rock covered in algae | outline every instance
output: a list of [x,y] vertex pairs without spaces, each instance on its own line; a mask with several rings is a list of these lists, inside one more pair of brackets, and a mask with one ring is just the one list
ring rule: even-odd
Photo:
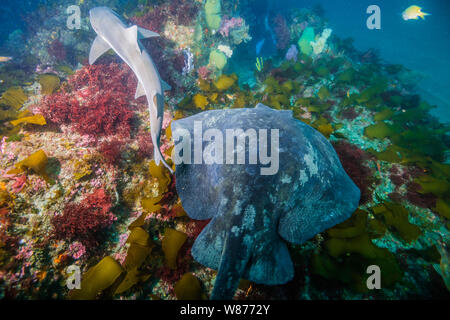
[[[241,277],[257,283],[273,285],[285,283],[293,278],[294,269],[284,240],[295,243],[303,243],[317,234],[347,219],[357,208],[361,192],[346,174],[333,147],[319,132],[292,117],[292,111],[278,111],[260,104],[254,108],[207,111],[172,123],[172,135],[175,143],[174,154],[181,153],[186,161],[189,157],[188,149],[194,150],[194,122],[199,123],[203,133],[212,128],[215,134],[201,145],[205,162],[196,164],[178,163],[175,172],[177,190],[186,213],[193,219],[212,219],[196,240],[192,249],[194,259],[204,265],[218,271],[211,299],[232,299]],[[250,138],[259,132],[260,138],[272,141],[278,129],[279,145],[268,143],[272,158],[278,153],[278,170],[272,175],[261,174],[262,169],[267,169],[269,161],[264,166],[259,162],[240,164],[224,164],[213,142],[226,140],[227,130],[244,129]],[[253,143],[252,150],[267,156],[267,152]],[[242,148],[249,155],[249,144]],[[238,150],[232,146],[231,150],[233,156]],[[261,137],[263,130],[271,136]],[[245,132],[236,135],[245,139]],[[183,146],[182,152],[178,149],[179,144]]]

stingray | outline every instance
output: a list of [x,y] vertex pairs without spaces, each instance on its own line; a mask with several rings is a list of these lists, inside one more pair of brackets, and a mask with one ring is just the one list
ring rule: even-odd
[[[200,143],[204,152],[216,140],[227,140],[218,137],[219,132],[225,137],[230,130],[240,129],[269,130],[271,139],[275,134],[270,130],[278,129],[278,146],[268,144],[267,154],[279,153],[279,169],[273,174],[262,174],[263,162],[252,163],[246,158],[245,164],[230,163],[212,163],[204,157],[203,161],[186,161],[176,164],[176,187],[184,209],[190,218],[200,220],[211,219],[195,241],[191,251],[194,259],[202,265],[218,271],[210,299],[232,299],[241,279],[246,279],[258,284],[273,285],[288,283],[293,277],[294,270],[286,242],[300,244],[320,233],[349,218],[356,209],[360,198],[360,191],[345,172],[333,147],[322,134],[306,124],[293,118],[292,111],[278,110],[259,104],[254,108],[216,110],[206,111],[171,123],[175,145],[180,144],[189,147],[183,149],[179,156],[186,156],[187,150],[198,150],[194,127],[200,123],[203,132],[214,128],[217,135]],[[247,156],[253,147],[248,136],[244,146]],[[263,148],[258,144],[258,153]],[[240,152],[236,147],[234,153]]]

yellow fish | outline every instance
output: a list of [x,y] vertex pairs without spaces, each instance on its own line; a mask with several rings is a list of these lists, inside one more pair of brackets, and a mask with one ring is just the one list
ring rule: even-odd
[[0,62],[7,62],[13,59],[11,58],[13,57],[10,57],[0,56]]
[[424,21],[425,17],[426,16],[431,14],[426,13],[421,11],[422,9],[421,7],[413,5],[413,6],[408,7],[402,14],[402,16],[405,21],[413,19],[414,20],[418,20],[419,17],[423,19]]

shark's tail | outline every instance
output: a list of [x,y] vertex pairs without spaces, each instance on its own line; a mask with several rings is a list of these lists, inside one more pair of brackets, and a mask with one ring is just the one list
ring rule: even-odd
[[160,160],[163,164],[170,172],[172,174],[174,173],[173,169],[167,163],[161,153],[159,149],[160,148],[155,148],[154,157],[155,162],[158,166],[160,162]]

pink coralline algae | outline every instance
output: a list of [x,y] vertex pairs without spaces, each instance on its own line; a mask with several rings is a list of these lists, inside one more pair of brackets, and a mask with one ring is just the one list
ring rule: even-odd
[[82,243],[85,247],[90,248],[94,247],[98,245],[101,232],[106,228],[112,225],[116,218],[111,211],[112,204],[110,196],[106,194],[105,189],[98,189],[86,196],[81,203],[68,203],[61,214],[53,216],[51,220],[54,230],[56,240],[78,241]]
[[203,66],[199,68],[198,67],[197,71],[199,78],[204,80],[208,79],[211,73],[211,71],[207,66]]
[[12,187],[12,191],[15,193],[20,193],[26,185],[27,177],[26,175],[22,175],[22,176],[13,178],[15,181],[11,187]]
[[108,65],[97,65],[85,66],[68,79],[68,85],[61,90],[51,95],[44,97],[38,108],[45,118],[52,122],[60,125],[69,123],[78,133],[96,136],[116,134],[129,137],[130,133],[130,121],[133,116],[133,112],[129,102],[134,100],[134,93],[137,82],[131,70],[124,64],[112,63]]
[[148,157],[152,157],[153,153],[153,149],[154,147],[149,133],[145,132],[142,133],[137,136],[138,146],[138,157],[142,158],[143,159]]
[[1,141],[0,144],[0,151],[3,155],[4,154],[6,153],[6,149],[7,141],[6,143],[7,138],[8,137],[4,136]]
[[289,44],[290,40],[290,32],[285,18],[280,14],[278,14],[274,19],[274,30],[276,35],[277,41],[277,49],[282,50],[286,49]]
[[69,252],[71,256],[75,259],[79,259],[80,258],[85,254],[86,250],[85,246],[80,242],[76,242],[78,241],[71,243],[69,247]]
[[237,18],[234,17],[230,19],[223,19],[222,22],[219,32],[222,36],[227,37],[229,36],[230,29],[241,27],[243,26],[244,22],[244,20],[243,19],[239,17]]

